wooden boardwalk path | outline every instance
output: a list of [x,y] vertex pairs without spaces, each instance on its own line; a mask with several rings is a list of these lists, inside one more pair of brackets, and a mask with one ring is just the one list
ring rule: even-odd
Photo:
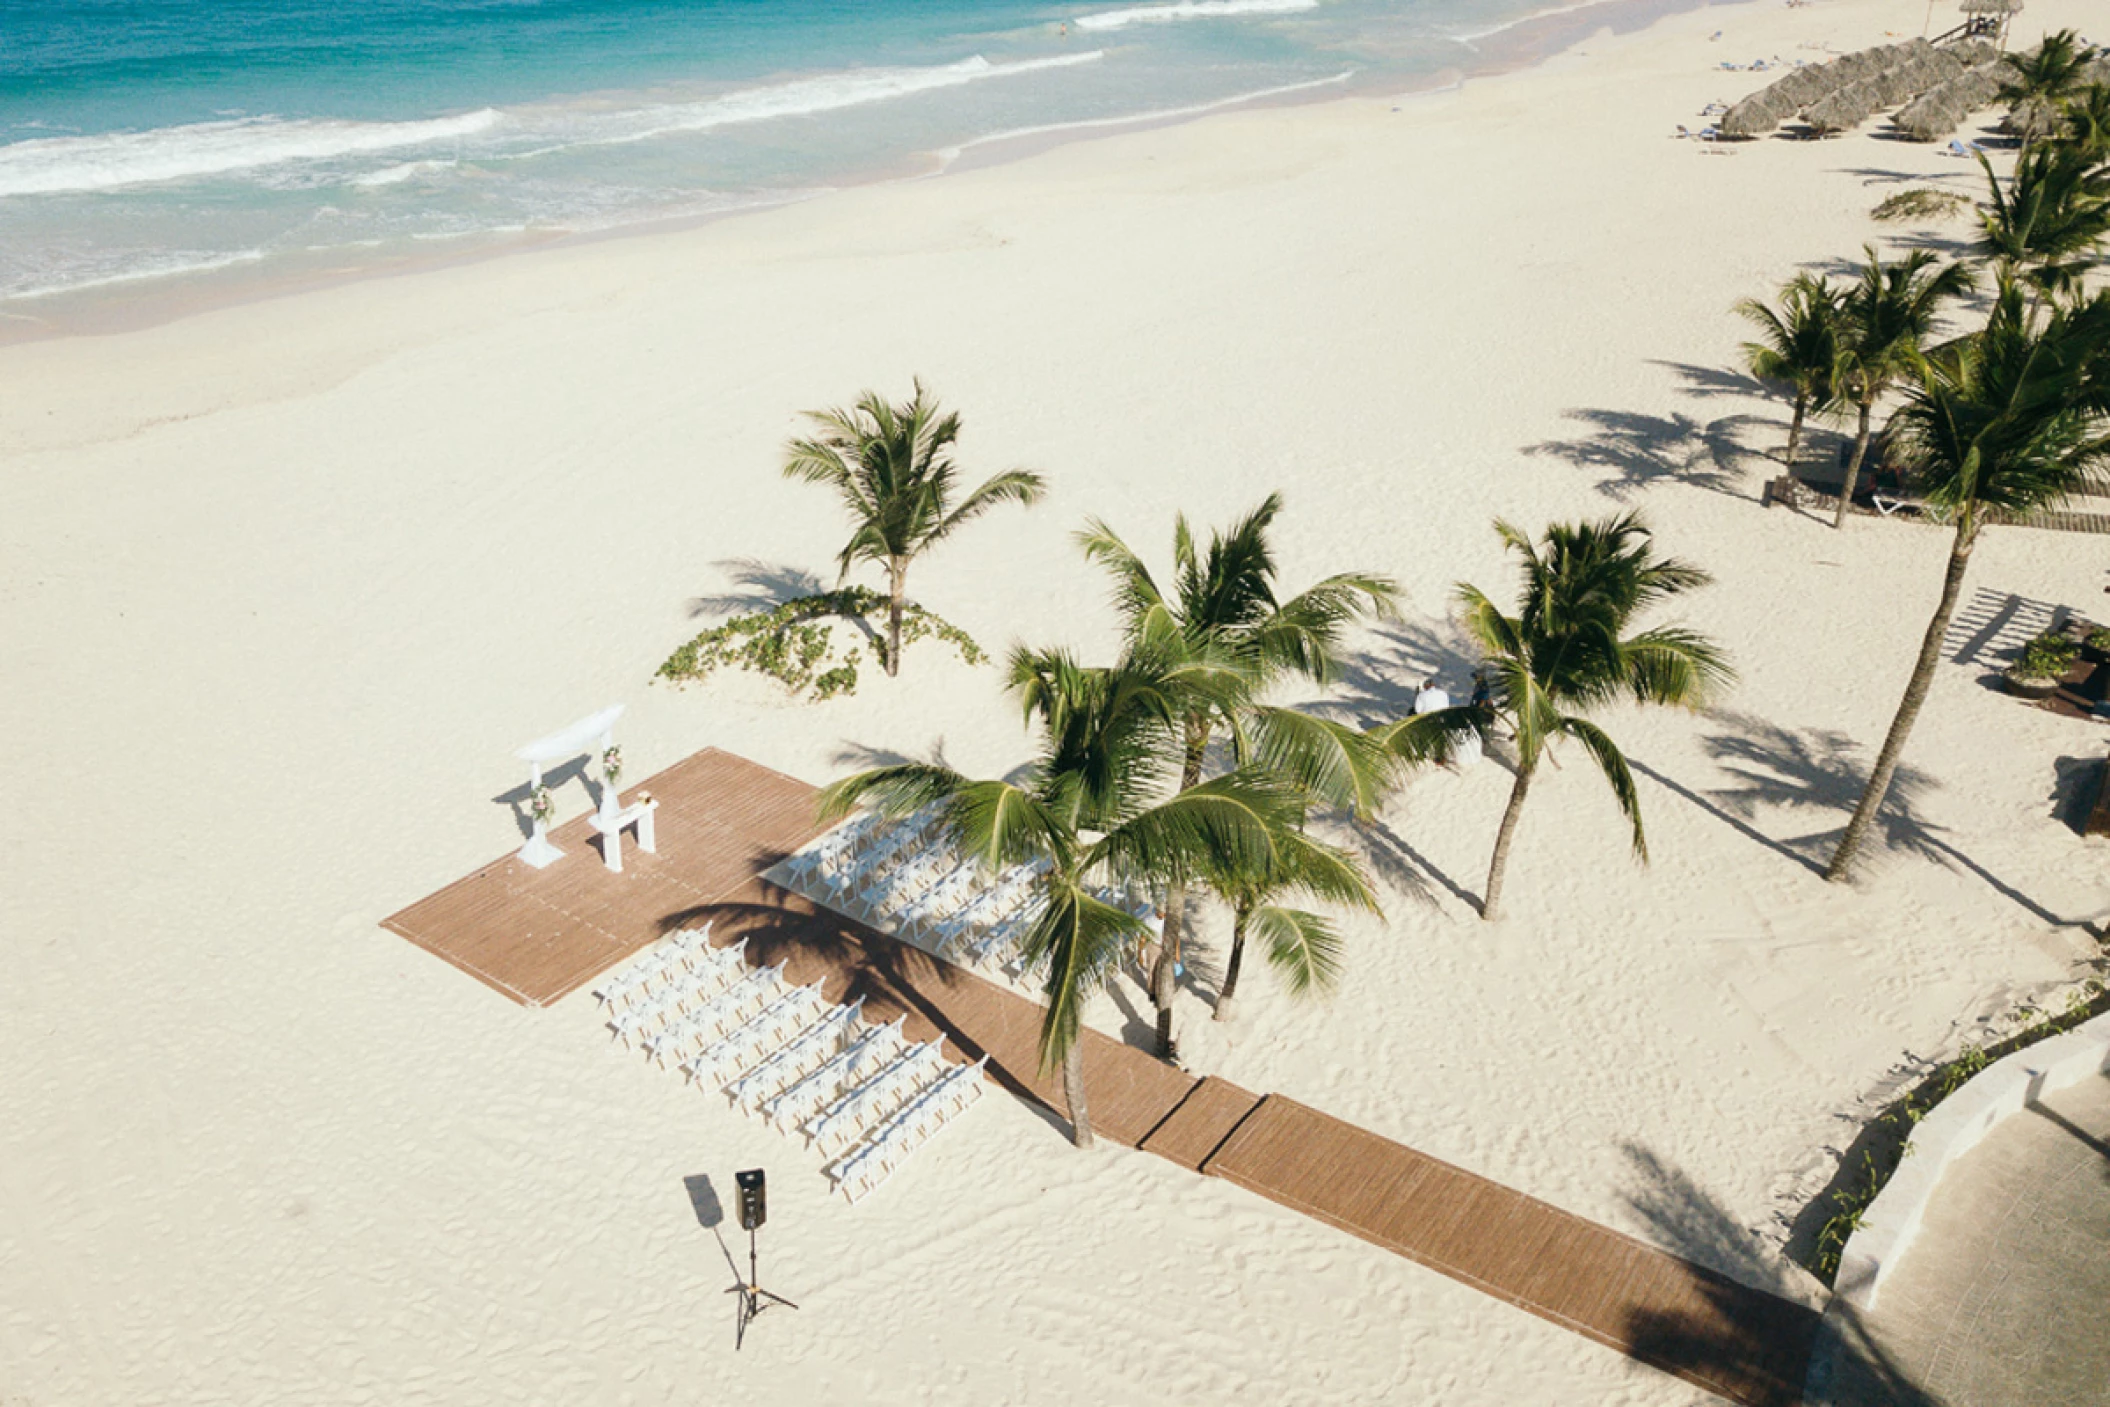
[[[1198,1080],[1136,1048],[1087,1030],[1084,1060],[1095,1128],[1104,1136],[1245,1187],[1748,1407],[1789,1407],[1798,1402],[1817,1314],[1278,1095],[1258,1096],[1214,1077]],[[750,961],[784,964],[795,984],[820,979],[831,1002],[864,997],[867,1020],[903,1017],[911,1039],[941,1035],[961,1058],[989,1057],[991,1074],[1011,1091],[1067,1116],[1058,1080],[1042,1076],[1037,1058],[1040,1009],[1035,1003],[772,884],[761,874],[815,835],[812,787],[715,749],[702,752],[641,784],[659,798],[659,855],[626,850],[624,874],[604,869],[583,817],[552,833],[569,855],[542,872],[501,859],[391,917],[384,925],[517,1001],[538,1006],[553,1001],[671,931],[708,921],[719,944],[747,937]]]

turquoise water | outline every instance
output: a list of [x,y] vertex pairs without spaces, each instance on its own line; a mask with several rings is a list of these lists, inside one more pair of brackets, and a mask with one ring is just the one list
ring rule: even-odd
[[1159,0],[1067,6],[1011,0],[486,0],[0,0],[0,301],[18,304],[86,288],[165,283],[218,270],[276,272],[345,267],[551,234],[595,231],[790,199],[849,182],[939,169],[964,150],[1006,135],[1194,112],[1243,100],[1411,81],[1471,61],[1473,41],[1548,5],[1530,0]]

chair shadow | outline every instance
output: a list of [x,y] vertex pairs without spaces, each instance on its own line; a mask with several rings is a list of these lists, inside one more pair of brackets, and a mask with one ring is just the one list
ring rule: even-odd
[[[582,781],[586,786],[591,799],[598,808],[600,783],[587,777],[590,756],[584,754],[543,773],[543,785],[554,791],[573,781]],[[491,798],[492,803],[510,806],[516,826],[524,840],[533,837],[534,827],[528,808],[534,789],[527,783],[522,783]]]

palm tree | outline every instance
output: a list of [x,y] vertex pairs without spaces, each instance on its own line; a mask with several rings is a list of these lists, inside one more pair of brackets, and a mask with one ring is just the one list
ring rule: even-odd
[[1339,938],[1331,922],[1322,915],[1282,905],[1281,900],[1299,896],[1379,913],[1372,887],[1353,859],[1342,851],[1295,832],[1262,869],[1252,870],[1227,869],[1209,873],[1204,884],[1232,910],[1233,925],[1228,960],[1212,1017],[1219,1022],[1232,1018],[1248,936],[1259,937],[1268,961],[1283,973],[1293,994],[1332,988],[1339,974]]
[[897,406],[868,390],[852,408],[807,413],[819,433],[790,442],[784,476],[834,487],[853,521],[854,532],[837,559],[843,580],[860,561],[884,566],[889,582],[885,668],[890,677],[899,673],[906,574],[911,563],[962,525],[1001,503],[1015,501],[1029,506],[1042,498],[1046,483],[1036,472],[1014,469],[992,476],[955,503],[956,468],[951,454],[961,426],[958,413],[942,413],[918,378],[911,401]]
[[2110,194],[2092,160],[2076,148],[2057,143],[2041,143],[2025,149],[2005,190],[1982,153],[1978,159],[1988,182],[1989,196],[1979,212],[1984,231],[1975,248],[1981,255],[1997,260],[2005,272],[2018,273],[2049,294],[2076,291],[2110,230]]
[[2012,53],[2002,56],[2010,74],[2000,86],[1995,97],[2010,108],[2011,130],[2017,130],[2026,143],[2056,126],[2059,110],[2085,90],[2091,63],[2089,51],[2070,28],[2047,34],[2037,48],[2025,54]]
[[2031,305],[2012,280],[2003,283],[1986,330],[1923,371],[1893,423],[1906,461],[1914,470],[1929,501],[1954,514],[1953,538],[1940,594],[1902,699],[1857,807],[1826,872],[1826,879],[1843,882],[1889,787],[1912,727],[1926,699],[1973,550],[1991,514],[2022,514],[2057,503],[2102,478],[2110,463],[2110,295],[2101,294],[2078,307]]
[[1011,683],[1041,735],[1036,757],[1018,780],[975,780],[938,765],[910,763],[876,769],[841,780],[822,793],[821,814],[836,819],[863,803],[885,814],[905,815],[934,806],[959,849],[991,870],[1034,861],[1045,866],[1036,918],[1020,946],[1028,970],[1040,973],[1046,1001],[1039,1044],[1043,1072],[1060,1069],[1077,1147],[1092,1146],[1080,1040],[1082,1008],[1147,930],[1144,921],[1104,896],[1107,888],[1156,891],[1212,874],[1268,871],[1294,839],[1303,813],[1303,795],[1268,771],[1237,771],[1174,793],[1166,737],[1177,733],[1180,662],[1137,651],[1110,668],[1087,668],[1061,652],[1018,652],[1011,660]]
[[1375,739],[1406,760],[1442,759],[1467,731],[1485,732],[1492,716],[1501,715],[1513,729],[1517,756],[1515,781],[1497,835],[1482,905],[1483,919],[1499,918],[1505,869],[1521,811],[1537,769],[1556,739],[1573,738],[1597,764],[1630,822],[1635,856],[1647,860],[1646,840],[1633,775],[1614,741],[1581,713],[1627,695],[1640,702],[1696,708],[1735,677],[1722,652],[1703,635],[1669,625],[1627,634],[1636,617],[1658,603],[1708,583],[1709,575],[1694,566],[1655,555],[1649,532],[1638,515],[1628,514],[1592,523],[1550,526],[1540,547],[1516,527],[1497,520],[1496,531],[1524,565],[1518,615],[1506,616],[1483,593],[1466,583],[1457,588],[1466,627],[1484,651],[1494,687],[1489,705],[1456,707],[1408,717],[1374,731]]
[[1826,278],[1805,273],[1798,274],[1782,290],[1779,312],[1754,299],[1739,300],[1734,310],[1759,328],[1760,340],[1743,344],[1747,367],[1758,379],[1785,385],[1793,392],[1793,413],[1784,460],[1786,472],[1793,473],[1806,414],[1828,408],[1837,395],[1839,375],[1839,325],[1842,294]]
[[[2084,92],[2069,99],[2065,108],[2067,123],[2064,131],[2054,135],[2054,143],[2078,154],[2084,161],[2099,166],[2110,159],[2110,83],[2095,83]],[[2099,170],[2097,174],[2098,189],[2107,174]]]
[[[1221,728],[1232,738],[1240,761],[1273,767],[1301,782],[1328,803],[1364,810],[1374,805],[1385,762],[1351,728],[1255,702],[1272,685],[1294,675],[1322,685],[1331,681],[1341,638],[1355,620],[1394,612],[1399,590],[1390,578],[1352,571],[1330,576],[1285,601],[1277,596],[1277,567],[1268,533],[1282,506],[1280,494],[1272,494],[1227,532],[1213,532],[1204,551],[1183,514],[1175,519],[1170,591],[1162,588],[1138,555],[1102,521],[1092,520],[1078,538],[1088,558],[1108,570],[1131,647],[1147,641],[1152,648],[1215,666],[1203,675],[1211,687],[1188,695],[1180,705],[1179,784],[1183,790],[1201,783],[1210,746]],[[1163,936],[1151,976],[1159,1056],[1174,1059],[1173,1003],[1187,922],[1187,889],[1176,882],[1167,895]]]
[[1872,246],[1863,247],[1868,260],[1843,297],[1841,308],[1839,387],[1843,397],[1855,406],[1858,417],[1856,437],[1844,478],[1833,527],[1842,528],[1854,495],[1871,436],[1873,406],[1891,386],[1912,373],[1921,361],[1923,347],[1943,303],[1971,289],[1970,271],[1958,263],[1935,270],[1936,256],[1924,249],[1914,250],[1898,263],[1886,265]]

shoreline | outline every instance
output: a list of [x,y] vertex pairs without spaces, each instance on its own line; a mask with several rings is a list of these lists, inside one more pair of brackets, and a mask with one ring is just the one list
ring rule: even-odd
[[[393,278],[439,273],[552,251],[679,234],[856,191],[906,184],[1026,161],[1071,144],[1157,131],[1232,114],[1320,106],[1333,102],[1408,100],[1457,91],[1469,82],[1515,77],[1553,62],[1601,33],[1616,38],[1639,33],[1674,15],[1700,10],[1758,7],[1774,0],[1583,0],[1542,11],[1456,42],[1477,59],[1400,82],[1388,79],[1358,84],[1354,72],[1162,113],[1142,113],[988,134],[951,149],[907,153],[896,168],[843,184],[786,192],[715,212],[654,218],[595,230],[489,232],[464,238],[478,247],[424,255],[408,250],[367,265],[342,266],[341,257],[357,253],[356,247],[309,252],[338,267],[244,274],[258,259],[235,257],[207,270],[126,278],[0,302],[0,348],[68,338],[115,336],[225,309]],[[24,310],[38,305],[57,310],[49,319]]]

